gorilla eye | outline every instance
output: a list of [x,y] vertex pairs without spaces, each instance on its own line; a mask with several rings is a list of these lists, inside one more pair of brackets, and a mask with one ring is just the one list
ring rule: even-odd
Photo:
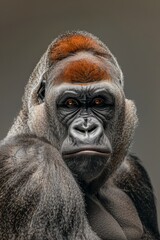
[[92,102],[92,106],[97,107],[101,107],[105,105],[105,100],[102,98],[95,98]]
[[75,108],[79,106],[78,100],[77,102],[75,99],[69,98],[71,99],[67,99],[65,103],[65,106],[69,108]]
[[40,101],[43,102],[44,102],[45,94],[45,86],[46,82],[44,79],[41,83],[40,87],[37,94]]

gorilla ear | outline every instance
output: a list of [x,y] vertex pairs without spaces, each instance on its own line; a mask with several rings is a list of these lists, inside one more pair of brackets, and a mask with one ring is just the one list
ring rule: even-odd
[[37,93],[38,99],[40,103],[44,102],[45,96],[45,89],[46,81],[44,80],[42,80],[40,86],[40,87]]

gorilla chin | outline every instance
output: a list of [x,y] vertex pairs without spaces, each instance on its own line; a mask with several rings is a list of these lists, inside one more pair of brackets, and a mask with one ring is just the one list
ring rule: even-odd
[[85,146],[87,147],[80,148],[73,151],[69,150],[62,153],[63,158],[71,171],[75,176],[78,180],[83,181],[87,183],[89,183],[93,180],[99,176],[105,167],[108,161],[111,156],[112,151],[110,149],[110,151],[105,149],[94,147],[95,148],[91,147]]

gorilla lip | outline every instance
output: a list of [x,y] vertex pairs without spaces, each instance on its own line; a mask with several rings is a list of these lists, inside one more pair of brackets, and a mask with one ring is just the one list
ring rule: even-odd
[[95,155],[106,156],[108,157],[112,154],[110,153],[112,152],[108,151],[103,150],[102,152],[102,149],[89,149],[85,148],[87,149],[82,149],[70,152],[63,153],[62,155],[67,158],[67,157],[81,155],[85,154],[86,155]]

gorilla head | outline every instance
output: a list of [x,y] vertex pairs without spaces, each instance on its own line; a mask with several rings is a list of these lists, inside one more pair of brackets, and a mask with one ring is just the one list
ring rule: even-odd
[[[78,179],[90,185],[94,182],[94,188],[96,183],[105,181],[108,176],[117,168],[123,159],[129,146],[130,142],[137,120],[133,102],[125,99],[123,88],[123,75],[116,60],[106,46],[99,40],[90,34],[82,32],[72,32],[61,36],[51,44],[34,71],[26,88],[22,112],[17,120],[27,132],[31,132],[37,136],[46,138],[60,151],[65,162]],[[12,132],[16,130],[17,121],[11,130]]]

